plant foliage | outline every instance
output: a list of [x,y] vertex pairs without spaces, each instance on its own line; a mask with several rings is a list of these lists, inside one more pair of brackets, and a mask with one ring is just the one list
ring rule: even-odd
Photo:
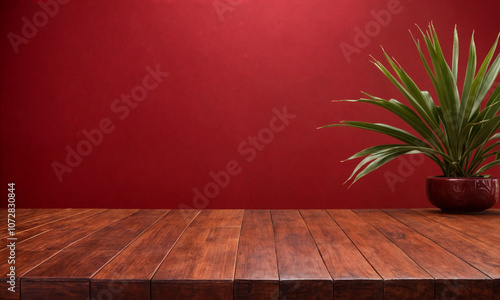
[[[414,129],[417,135],[387,124],[352,121],[342,121],[338,124],[327,125],[319,128],[342,126],[353,127],[377,132],[393,137],[401,142],[396,144],[377,145],[360,151],[346,160],[365,157],[356,167],[347,181],[353,179],[353,183],[388,162],[401,155],[422,153],[440,166],[444,177],[479,177],[486,170],[500,163],[500,133],[496,133],[500,125],[500,84],[496,87],[488,99],[487,95],[494,83],[500,71],[500,54],[493,60],[499,36],[477,70],[476,48],[473,33],[470,42],[468,61],[464,81],[460,92],[457,80],[459,53],[459,42],[457,30],[454,30],[453,47],[451,66],[446,62],[434,25],[430,23],[425,33],[420,29],[429,58],[424,55],[420,41],[412,37],[424,67],[431,80],[437,96],[436,102],[427,91],[422,91],[395,59],[388,56],[386,52],[382,49],[390,68],[388,68],[372,57],[372,62],[391,82],[402,94],[409,104],[408,106],[394,99],[387,100],[365,93],[366,98],[340,101],[369,103],[386,109],[397,116]],[[490,162],[485,161],[490,157],[494,157]]]

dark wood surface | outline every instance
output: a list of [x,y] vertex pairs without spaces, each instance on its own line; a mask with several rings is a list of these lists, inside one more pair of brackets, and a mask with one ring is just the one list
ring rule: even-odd
[[384,299],[432,299],[434,295],[434,285],[433,278],[414,261],[402,250],[383,235],[374,227],[366,222],[353,212],[348,210],[328,210],[329,213],[336,221],[370,263],[373,267],[384,280]]
[[402,250],[415,262],[430,275],[435,279],[435,293],[439,295],[454,295],[459,298],[472,299],[492,299],[493,295],[491,287],[492,283],[490,278],[450,252],[388,215],[378,210],[355,210],[356,213],[372,225]]
[[[120,253],[118,256],[105,266],[96,274],[91,278],[91,294],[93,298],[98,299],[104,298],[109,287],[114,287],[115,293],[112,298],[116,300],[121,299],[149,299],[150,293],[150,281],[156,271],[184,231],[199,212],[195,210],[189,211],[174,210],[167,213]],[[140,261],[141,263],[132,264],[133,261]]]
[[243,214],[243,210],[204,210],[195,218],[158,269],[152,279],[151,284],[151,299],[157,299],[228,299],[232,298],[234,277],[238,245]]
[[322,259],[314,240],[311,235],[305,222],[298,211],[294,210],[280,210],[271,212],[275,234],[276,252],[278,260],[278,268],[280,279],[280,297],[288,299],[329,299],[333,298],[333,281]]
[[241,230],[238,250],[234,283],[234,298],[242,300],[247,299],[266,299],[271,300],[279,298],[279,277],[276,254],[276,248],[273,225],[270,212],[266,210],[245,210]]
[[409,299],[500,299],[500,210],[492,210],[480,215],[448,215],[433,209],[364,210],[200,210],[32,209],[17,209],[16,214],[16,293],[8,292],[9,255],[6,221],[6,210],[2,210],[0,233],[5,245],[0,249],[0,299],[138,299]]
[[335,299],[383,299],[383,280],[373,268],[363,255],[358,251],[357,247],[325,210],[301,210],[301,215],[304,218],[321,254],[323,260],[333,280]]

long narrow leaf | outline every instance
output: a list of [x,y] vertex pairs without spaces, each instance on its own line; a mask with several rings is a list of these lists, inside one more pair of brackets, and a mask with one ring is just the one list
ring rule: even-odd
[[400,156],[409,152],[411,152],[407,150],[394,150],[396,151],[387,152],[379,157],[378,157],[373,161],[365,168],[360,172],[358,173],[351,184],[351,185],[355,183],[357,181],[364,176],[377,169],[381,166],[394,159]]
[[498,159],[486,164],[476,171],[477,174],[480,174],[489,169],[492,167],[496,166],[500,164],[500,159]]
[[360,151],[356,153],[350,157],[344,160],[342,162],[346,161],[362,157],[376,153],[381,152],[385,150],[400,146],[405,146],[401,144],[386,144],[384,145],[379,145],[367,148]]
[[[401,155],[416,153],[422,153],[438,164],[445,176],[458,177],[475,177],[492,167],[500,165],[500,127],[500,85],[496,86],[488,99],[486,99],[500,72],[500,54],[494,57],[500,37],[500,33],[476,71],[478,61],[473,33],[470,40],[467,65],[463,84],[460,91],[458,87],[459,69],[459,40],[456,25],[453,32],[453,50],[450,63],[445,58],[436,30],[431,21],[425,33],[419,28],[427,52],[425,56],[420,41],[412,37],[423,65],[433,85],[437,97],[435,101],[429,92],[420,90],[419,86],[396,60],[390,56],[382,49],[385,58],[390,67],[386,68],[383,63],[372,57],[372,62],[378,69],[401,93],[410,105],[406,105],[394,99],[387,100],[365,93],[368,98],[343,101],[369,103],[383,108],[404,121],[418,136],[406,130],[388,124],[353,121],[346,121],[322,127],[346,126],[377,132],[399,140],[403,144],[388,144],[369,147],[358,152],[347,159],[363,158],[354,170],[348,180],[356,181],[388,162]],[[492,162],[484,163],[492,156],[496,157]]]
[[458,34],[456,26],[455,25],[454,32],[453,47],[452,66],[453,77],[454,77],[456,83],[458,79],[458,69],[459,49],[459,41]]
[[364,93],[372,99],[347,100],[343,100],[350,102],[362,102],[371,104],[376,105],[385,109],[391,112],[397,116],[409,125],[415,130],[428,142],[435,148],[438,149],[443,150],[439,140],[433,132],[419,116],[412,110],[408,107],[398,101],[394,99],[388,100],[383,99]]
[[497,46],[498,37],[488,53],[480,67],[476,75],[472,84],[471,89],[469,93],[469,97],[473,100],[473,104],[472,113],[479,108],[484,96],[488,91],[494,82],[494,81],[497,76],[500,69],[500,60],[496,60],[494,66],[490,70],[489,76],[486,76],[486,73]]
[[476,63],[477,59],[476,54],[476,50],[474,40],[474,32],[471,38],[469,49],[469,55],[467,67],[463,87],[462,92],[461,105],[458,117],[460,129],[464,127],[463,122],[469,119],[472,111],[473,103],[472,99],[469,98],[469,94],[472,86],[476,69]]
[[373,123],[354,121],[341,121],[341,124],[334,124],[323,126],[322,128],[339,126],[343,126],[359,128],[373,131],[377,132],[393,137],[406,143],[410,145],[421,146],[430,148],[430,146],[426,143],[415,136],[402,129],[390,125],[379,123]]

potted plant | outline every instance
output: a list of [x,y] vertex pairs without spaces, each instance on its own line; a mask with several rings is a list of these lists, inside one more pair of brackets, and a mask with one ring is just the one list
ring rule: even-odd
[[342,126],[353,127],[378,132],[397,139],[399,143],[378,145],[362,150],[346,160],[365,157],[355,168],[347,181],[352,179],[352,183],[397,157],[403,155],[422,153],[436,163],[444,174],[427,178],[427,194],[430,202],[444,211],[453,212],[480,212],[493,206],[498,200],[499,192],[498,179],[482,173],[500,163],[500,133],[495,133],[500,126],[500,85],[497,85],[491,95],[487,97],[500,71],[500,54],[493,60],[498,41],[498,37],[478,69],[476,67],[476,52],[473,35],[470,42],[468,62],[464,80],[460,90],[458,80],[459,40],[455,26],[451,67],[445,60],[434,25],[430,23],[425,33],[420,29],[428,54],[428,59],[424,54],[419,41],[412,37],[423,65],[432,82],[437,97],[436,102],[429,92],[421,90],[394,58],[390,58],[382,48],[382,50],[393,73],[380,62],[372,57],[373,63],[403,95],[408,103],[404,104],[394,99],[387,100],[365,93],[366,98],[339,101],[368,103],[386,109],[401,119],[414,130],[416,134],[387,124],[352,121],[342,121],[338,124],[327,125],[319,128]]

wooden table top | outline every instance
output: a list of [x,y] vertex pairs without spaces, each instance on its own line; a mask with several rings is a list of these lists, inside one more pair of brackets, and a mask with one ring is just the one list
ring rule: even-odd
[[[4,246],[0,251],[0,299],[114,299],[287,299],[500,299],[500,210],[490,210],[480,215],[445,215],[433,209],[363,210],[146,210],[124,209],[17,209],[15,219],[15,251]],[[0,216],[4,245],[10,244],[6,209]],[[15,266],[15,292],[9,292],[10,266]],[[16,264],[8,264],[12,258]]]

